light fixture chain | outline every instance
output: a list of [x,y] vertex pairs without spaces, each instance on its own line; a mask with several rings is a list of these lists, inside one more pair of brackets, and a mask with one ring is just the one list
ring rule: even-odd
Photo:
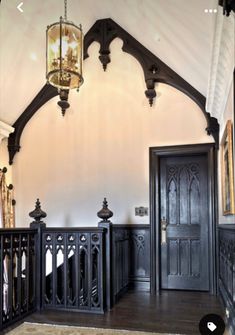
[[64,0],[64,19],[67,20],[67,0]]

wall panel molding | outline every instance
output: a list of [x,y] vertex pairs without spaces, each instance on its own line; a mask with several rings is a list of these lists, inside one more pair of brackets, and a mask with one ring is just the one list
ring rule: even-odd
[[129,287],[139,290],[149,291],[150,289],[150,225],[146,224],[112,224],[112,261],[113,267],[112,271],[113,285],[113,302],[116,302]]
[[8,138],[10,134],[14,132],[14,127],[13,127],[2,121],[0,121],[0,143],[1,145],[1,141],[5,138]]
[[233,78],[233,74],[235,62],[234,52],[235,46],[235,42],[234,40],[235,36],[234,32],[235,26],[235,16],[233,12],[229,17],[222,15],[222,8],[219,7],[217,17],[214,37],[212,53],[212,58],[211,65],[209,82],[208,86],[207,97],[206,109],[209,114],[213,117],[217,118],[220,124],[221,123],[223,115],[226,105]]

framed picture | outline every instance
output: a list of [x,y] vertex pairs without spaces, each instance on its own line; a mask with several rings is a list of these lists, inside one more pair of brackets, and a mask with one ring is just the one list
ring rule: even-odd
[[233,157],[232,128],[232,124],[231,120],[228,120],[226,126],[222,139],[221,144],[221,166],[222,188],[222,197],[223,215],[228,215],[235,214],[235,201],[234,194],[233,163]]

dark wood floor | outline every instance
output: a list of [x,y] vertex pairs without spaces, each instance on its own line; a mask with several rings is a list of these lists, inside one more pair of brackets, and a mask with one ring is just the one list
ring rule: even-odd
[[149,293],[128,291],[120,300],[111,311],[102,315],[97,315],[71,312],[53,311],[46,311],[39,313],[35,313],[28,317],[24,321],[33,322],[70,325],[79,326],[83,326],[137,330],[165,333],[199,335],[198,324],[201,318],[207,314],[214,313],[223,316],[223,310],[217,298],[206,293],[197,292],[167,291],[162,291],[159,296],[153,297]]

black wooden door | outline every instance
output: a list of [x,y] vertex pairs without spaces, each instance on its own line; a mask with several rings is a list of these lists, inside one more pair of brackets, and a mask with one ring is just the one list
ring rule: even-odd
[[209,219],[208,182],[208,167],[206,155],[190,155],[192,156],[165,157],[160,160],[160,195],[161,208],[160,212],[161,220],[161,224],[160,228],[161,234],[161,289],[168,289],[197,290],[209,291],[208,231]]

